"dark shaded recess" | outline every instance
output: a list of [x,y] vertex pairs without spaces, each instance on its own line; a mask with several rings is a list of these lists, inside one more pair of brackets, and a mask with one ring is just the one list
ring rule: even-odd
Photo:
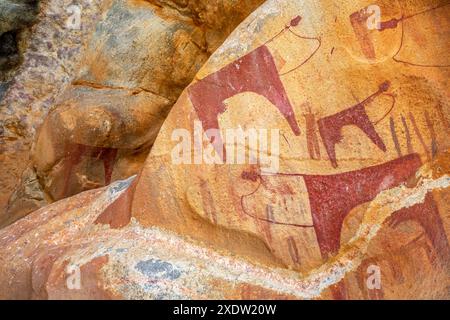
[[1,99],[7,87],[7,83],[12,77],[14,72],[21,63],[21,58],[25,40],[24,33],[32,24],[36,22],[36,18],[39,11],[39,0],[1,0],[0,3],[0,99]]
[[[3,97],[5,92],[6,92],[8,85],[8,83],[4,83],[0,82],[0,102]],[[0,136],[3,133],[1,127],[0,128]]]
[[7,72],[14,68],[18,66],[20,62],[20,58],[17,40],[18,36],[18,31],[14,30],[16,31],[11,31],[4,33],[0,36],[0,72],[4,73],[0,80],[7,80],[3,79]]

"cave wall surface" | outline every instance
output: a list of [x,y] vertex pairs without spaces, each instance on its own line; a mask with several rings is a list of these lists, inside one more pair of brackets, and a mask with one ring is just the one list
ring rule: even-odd
[[[83,146],[76,151],[99,158],[104,177],[117,174],[110,167],[111,149],[127,149],[120,144],[139,146],[150,139],[152,147],[141,168],[119,176],[108,186],[82,192],[71,181],[65,191],[78,194],[41,208],[0,230],[0,298],[57,299],[61,298],[136,299],[448,299],[450,255],[449,178],[450,166],[448,103],[450,5],[444,1],[376,1],[382,18],[376,28],[369,28],[368,1],[267,1],[249,15],[220,45],[177,98],[157,133],[140,130],[140,125],[154,127],[152,114],[170,107],[170,93],[165,92],[165,82],[159,82],[153,64],[148,64],[154,76],[147,78],[144,65],[129,74],[106,62],[99,73],[90,63],[68,87],[58,107],[47,116],[36,140],[35,150],[47,150],[32,163],[38,175],[60,158],[60,168],[67,168],[59,155],[71,140]],[[113,50],[99,50],[108,46],[108,40],[100,45],[94,35],[83,58],[99,62]],[[94,33],[103,35],[109,18],[106,14]],[[250,136],[249,140],[233,140],[229,133],[244,132]],[[46,183],[47,193],[60,192],[66,187]],[[174,27],[183,41],[187,26]],[[71,283],[74,269],[79,273],[80,283]],[[172,71],[170,81],[177,84],[180,75]],[[65,169],[61,169],[54,177],[64,177]],[[238,162],[239,148],[246,157]],[[71,158],[69,168],[80,165]],[[257,143],[251,145],[252,129]]]

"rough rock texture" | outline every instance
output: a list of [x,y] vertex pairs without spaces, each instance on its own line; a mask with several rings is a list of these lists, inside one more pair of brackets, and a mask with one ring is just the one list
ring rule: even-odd
[[34,22],[37,11],[38,0],[5,0],[0,3],[0,34],[11,31],[20,29]]
[[[128,177],[138,172],[144,161],[163,121],[183,89],[188,85],[208,57],[234,28],[241,21],[260,4],[262,0],[253,0],[242,3],[234,0],[206,1],[133,1],[115,0],[90,8],[88,12],[82,7],[78,42],[72,43],[66,37],[73,31],[59,30],[56,40],[45,35],[36,34],[40,41],[56,48],[58,59],[39,61],[40,78],[44,73],[46,78],[43,84],[30,83],[31,68],[24,68],[28,80],[23,83],[20,76],[15,79],[20,87],[10,91],[4,102],[9,104],[10,117],[4,122],[10,134],[5,140],[4,155],[6,166],[2,171],[8,177],[2,178],[4,189],[9,190],[18,180],[17,173],[27,162],[17,166],[15,159],[19,157],[26,158],[33,133],[50,107],[52,111],[39,130],[31,160],[0,221],[0,225],[7,224],[47,203],[90,189],[106,185],[115,180]],[[31,102],[23,99],[23,90],[43,91],[31,93],[28,97],[34,100],[46,93],[46,100],[21,116],[23,105]],[[24,185],[31,179],[36,182],[33,189],[42,191],[40,198],[37,202],[34,194],[26,194]],[[39,59],[47,59],[53,56],[49,51]],[[17,102],[13,103],[7,97],[16,98],[20,96]],[[48,10],[44,10],[44,15],[52,15]],[[55,90],[55,82],[61,87]],[[21,127],[20,133],[13,133]],[[74,66],[74,60],[80,61]],[[45,88],[47,82],[51,87]]]
[[[39,210],[0,231],[0,291],[4,298],[87,298],[114,299],[227,298],[366,299],[449,298],[450,234],[449,206],[450,166],[448,82],[450,62],[448,56],[449,5],[444,2],[423,0],[393,5],[391,1],[378,1],[382,14],[379,29],[368,30],[364,8],[374,3],[368,1],[334,2],[327,0],[309,2],[269,0],[247,18],[215,53],[179,98],[163,125],[142,170],[136,178],[113,183],[109,187],[82,193]],[[234,164],[225,129],[279,129],[279,150],[260,145],[243,145],[248,152],[259,151],[259,161]],[[97,139],[77,130],[77,119],[92,120],[79,114],[60,112],[55,122],[67,122],[77,138]],[[380,271],[379,286],[370,281],[374,269]],[[114,124],[101,116],[108,131],[115,132]],[[70,286],[74,273],[79,275],[79,286]],[[270,171],[262,156],[273,156]],[[190,139],[190,146],[184,149],[179,138]],[[114,110],[106,98],[103,110]],[[217,164],[206,164],[207,158],[214,158]],[[140,93],[132,102],[139,106]],[[106,94],[120,94],[104,88]],[[79,101],[90,101],[84,95]]]
[[39,0],[5,0],[0,3],[0,100],[3,94],[1,86],[6,86],[13,75],[16,68],[20,62],[24,44],[24,39],[28,33],[28,28],[35,22],[38,9]]
[[[342,279],[351,279],[350,284],[358,285],[358,269],[365,262],[374,238],[383,236],[382,226],[398,209],[419,204],[424,201],[427,193],[433,191],[438,195],[440,190],[450,187],[450,178],[440,174],[449,170],[450,152],[429,166],[423,166],[417,176],[418,184],[410,188],[402,186],[383,191],[370,203],[354,236],[335,258],[306,273],[289,270],[266,250],[257,239],[248,234],[224,230],[215,230],[217,238],[210,238],[207,242],[180,235],[155,226],[144,227],[134,218],[123,216],[128,212],[135,178],[116,182],[106,188],[85,192],[41,209],[0,231],[0,299],[268,299],[306,299],[331,298],[328,288]],[[446,298],[446,270],[418,264],[411,267],[416,270],[426,269],[429,274],[419,282],[410,274],[404,279],[404,266],[399,262],[403,256],[410,263],[415,249],[428,250],[427,244],[412,242],[407,249],[397,247],[395,258],[384,253],[375,257],[400,274],[401,280],[388,278],[383,272],[383,287],[390,290],[387,295],[366,295],[363,288],[357,286],[348,298]],[[428,259],[434,257],[431,253],[420,256]],[[394,281],[409,282],[404,287]],[[204,229],[214,230],[204,222]],[[399,198],[404,200],[393,202],[391,198]],[[74,274],[78,280],[72,281]]]
[[[66,11],[74,2],[70,0],[44,0],[39,2],[39,12],[36,24],[32,26],[23,57],[23,61],[12,80],[0,90],[4,90],[0,104],[0,160],[2,164],[0,171],[0,184],[2,191],[0,198],[0,209],[3,221],[6,204],[13,190],[27,166],[32,141],[36,130],[41,124],[48,110],[55,102],[57,96],[74,77],[88,36],[92,34],[94,26],[107,2],[81,1],[76,2],[83,10],[80,16],[80,29],[68,28],[68,22],[73,13]],[[23,182],[30,179],[24,177]]]

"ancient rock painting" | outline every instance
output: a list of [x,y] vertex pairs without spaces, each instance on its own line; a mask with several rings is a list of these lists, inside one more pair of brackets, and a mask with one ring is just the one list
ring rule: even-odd
[[[375,198],[377,194],[383,190],[403,184],[421,165],[420,157],[414,150],[412,145],[411,130],[416,136],[430,161],[437,153],[437,140],[434,126],[429,114],[425,111],[424,116],[431,138],[431,146],[429,151],[413,114],[409,112],[407,117],[412,129],[408,125],[405,114],[400,116],[407,147],[406,153],[402,151],[397,132],[396,124],[393,117],[389,116],[389,126],[395,149],[399,158],[382,164],[348,172],[326,175],[319,175],[288,173],[278,173],[271,177],[248,171],[242,172],[241,179],[258,182],[258,186],[251,193],[241,196],[240,203],[243,213],[257,222],[267,239],[272,240],[270,225],[280,225],[298,228],[314,228],[323,261],[337,255],[341,245],[341,231],[344,220],[354,208]],[[273,56],[265,44],[216,72],[209,75],[191,86],[188,91],[190,99],[206,133],[208,129],[219,129],[218,117],[226,108],[224,101],[232,96],[245,92],[254,92],[267,98],[283,115],[293,133],[298,136],[300,131],[293,108],[280,77],[297,69],[308,61],[321,46],[321,38],[306,38],[317,40],[319,44],[316,50],[301,64],[285,73],[278,72]],[[396,105],[396,96],[389,92],[391,88],[391,81],[384,81],[379,85],[377,90],[362,101],[337,113],[317,119],[309,103],[303,104],[307,148],[310,159],[321,160],[319,140],[316,133],[318,130],[332,167],[337,169],[338,165],[335,147],[342,139],[341,131],[344,126],[356,126],[383,152],[387,151],[387,146],[374,127],[388,116]],[[307,189],[312,223],[297,223],[277,217],[271,204],[266,204],[264,214],[254,212],[255,208],[247,204],[245,200],[254,196],[263,188],[270,188],[265,179],[275,179],[282,176],[302,177]],[[423,235],[432,245],[434,254],[444,266],[450,260],[450,249],[441,218],[432,195],[428,193],[424,203],[397,212],[388,222],[394,227],[405,221],[413,220],[419,223],[425,231]],[[362,49],[367,58],[375,59],[375,51],[365,24],[367,17],[358,12],[351,15],[352,25],[360,40]],[[393,101],[390,109],[375,122],[370,120],[365,108],[381,96],[387,96]],[[291,235],[284,240],[292,261],[296,266],[301,264],[299,250],[294,239]],[[402,21],[422,14],[419,13],[383,22],[379,31],[396,28]],[[331,288],[335,299],[347,298],[346,285],[342,281]],[[222,141],[211,141],[217,151],[225,157]],[[298,24],[301,18],[295,18],[285,30],[293,32],[290,27]],[[383,290],[372,293],[374,298],[383,298]],[[299,213],[291,208],[285,203],[284,208],[294,214]],[[212,198],[209,193],[203,200],[212,204]],[[289,195],[297,196],[292,190],[285,190]],[[401,277],[395,266],[391,266],[397,276]],[[280,190],[269,190],[276,197]],[[211,205],[204,203],[205,209]],[[363,265],[371,261],[367,260]],[[284,139],[289,142],[283,134]]]
[[[311,175],[291,173],[279,173],[275,176],[303,177],[308,193],[313,225],[303,225],[286,223],[278,221],[274,218],[269,219],[259,218],[257,214],[251,212],[251,208],[246,208],[243,200],[247,197],[251,197],[260,187],[265,185],[264,181],[267,177],[259,176],[260,182],[256,190],[249,194],[242,196],[241,203],[243,212],[252,217],[273,224],[282,224],[300,228],[314,228],[322,257],[325,261],[338,253],[341,245],[341,231],[344,220],[351,210],[364,203],[372,200],[382,190],[391,188],[403,183],[418,170],[421,164],[420,157],[416,154],[411,154],[383,164],[345,173],[326,175]],[[427,194],[424,204],[419,204],[396,212],[389,222],[394,227],[407,220],[414,220],[421,225],[427,238],[431,243],[435,252],[444,267],[450,260],[450,248],[438,210],[431,194]],[[334,297],[341,299],[346,296],[344,283],[340,283],[333,288]],[[242,175],[242,179],[249,179],[249,174]]]
[[[385,14],[378,30],[367,30],[365,12],[351,13],[361,6],[351,2],[268,0],[259,11],[242,24],[202,70],[201,74],[179,99],[167,118],[138,177],[61,201],[10,226],[1,237],[0,258],[4,262],[0,277],[0,296],[37,298],[48,294],[48,298],[75,297],[102,297],[114,291],[114,298],[188,299],[269,298],[320,299],[448,298],[448,268],[450,261],[448,206],[448,132],[447,69],[443,68],[445,60],[438,51],[426,52],[426,45],[441,46],[444,37],[439,26],[448,25],[436,18],[448,6],[432,7],[437,1],[410,1],[398,9],[394,3]],[[64,193],[63,197],[78,191],[107,184],[135,163],[122,160],[128,149],[126,144],[114,145],[99,139],[86,145],[76,136],[59,144],[58,134],[47,134],[55,154],[42,159],[43,167],[48,163],[55,164],[51,174],[42,176],[55,194]],[[187,135],[199,133],[198,120],[216,151],[226,160],[223,142],[210,129],[226,130],[237,122],[237,127],[276,127],[280,131],[279,166],[269,174],[258,161],[246,163],[174,163],[171,151],[173,131],[181,128]],[[82,284],[93,283],[85,290],[66,290],[64,270],[68,262],[82,266]],[[382,281],[374,288],[367,283],[370,267],[379,268]],[[131,109],[134,118],[139,119],[148,108],[146,100],[139,109]],[[195,52],[204,50],[202,32],[192,45]],[[151,94],[127,89],[120,97]],[[262,142],[245,150],[267,151]],[[284,28],[285,18],[297,12],[305,16],[296,16]],[[425,37],[431,31],[436,31],[439,42]],[[122,110],[112,98],[111,109]],[[242,57],[230,63],[229,54]],[[110,142],[112,135],[106,129],[104,137]],[[177,48],[187,50],[182,38]],[[53,247],[62,248],[63,255],[52,251]],[[99,270],[97,259],[106,257]],[[30,287],[19,293],[24,284]]]
[[320,151],[319,141],[316,133],[317,127],[315,116],[311,111],[311,107],[308,103],[307,111],[304,115],[305,119],[306,133],[307,145],[309,155],[311,159],[318,160],[321,158]]
[[[290,24],[263,45],[224,67],[218,71],[207,76],[191,86],[188,90],[190,99],[207,135],[209,129],[219,129],[218,116],[225,111],[226,107],[224,103],[225,100],[240,93],[251,92],[261,95],[268,99],[280,112],[285,118],[295,135],[300,135],[300,129],[296,120],[294,110],[281,81],[280,76],[293,72],[310,60],[319,49],[321,43],[319,38],[301,36],[292,31],[291,27],[297,26],[301,20],[300,15],[291,20]],[[266,45],[287,31],[290,32],[300,39],[317,41],[318,45],[312,53],[302,62],[294,68],[281,74],[278,71],[273,56]],[[219,155],[225,160],[226,155],[221,136],[215,141],[211,141]]]
[[425,109],[424,115],[429,132],[430,130],[431,140],[431,157],[434,159],[438,152],[437,138],[434,126],[429,114],[430,113],[426,110]]
[[[442,14],[446,17],[444,10],[449,10],[448,3],[447,3],[409,14],[405,14],[402,12],[401,18],[393,18],[389,20],[380,22],[379,28],[375,29],[376,32],[382,32],[391,29],[397,29],[400,24],[401,26],[401,36],[399,45],[397,50],[392,57],[393,61],[411,66],[420,67],[450,67],[450,63],[432,63],[424,61],[413,61],[405,60],[399,57],[400,53],[404,50],[407,27],[407,21],[415,19],[415,23],[413,32],[417,32],[418,30],[417,26],[421,26],[420,22],[424,15],[431,15],[431,20],[436,20],[435,14]],[[360,10],[350,14],[350,22],[355,33],[361,48],[361,50],[366,58],[373,61],[376,57],[374,43],[371,33],[367,26],[367,21],[371,14],[364,10]],[[415,50],[425,50],[419,46],[416,46]],[[444,61],[449,61],[444,57],[439,57]],[[416,51],[415,56],[418,56]]]
[[413,149],[412,145],[410,132],[405,118],[402,114],[401,119],[405,132],[407,145],[407,149],[408,153],[413,153]]
[[430,160],[430,156],[428,150],[427,144],[426,144],[421,132],[416,122],[414,115],[410,112],[408,113],[411,124],[412,123],[414,131],[424,150],[428,160]]
[[[433,263],[437,258],[437,254],[436,250],[430,247],[428,238],[426,234],[422,233],[407,243],[394,250],[390,250],[390,248],[386,248],[386,252],[364,260],[358,268],[356,275],[359,289],[363,294],[364,299],[378,300],[386,298],[383,287],[368,290],[366,283],[367,279],[366,278],[368,267],[372,265],[380,266],[379,265],[387,266],[389,272],[392,276],[394,281],[401,284],[405,283],[405,271],[402,269],[400,260],[408,260],[414,253],[423,252],[430,262]],[[445,261],[441,261],[442,264],[445,268]]]
[[104,172],[104,185],[110,184],[112,176],[113,171],[113,167],[117,156],[118,149],[114,148],[110,148],[96,147],[78,144],[69,144],[66,153],[69,155],[67,161],[67,166],[64,171],[65,178],[64,179],[64,184],[61,190],[61,197],[65,197],[70,194],[70,180],[73,174],[75,166],[77,166],[81,162],[83,157],[93,158],[103,162]]
[[365,108],[365,106],[377,97],[385,92],[389,89],[390,83],[386,81],[380,85],[378,90],[363,101],[351,107],[336,114],[322,118],[318,121],[319,131],[332,164],[335,168],[338,166],[336,158],[335,145],[341,141],[342,137],[340,133],[343,126],[350,125],[354,125],[361,129],[372,141],[376,145],[383,151],[386,151],[386,146],[376,131],[374,126],[367,115]]
[[368,13],[362,11],[358,11],[350,14],[350,21],[355,33],[357,37],[363,53],[368,59],[375,59],[375,49],[372,41],[371,40],[369,31],[366,25],[366,22],[369,17]]
[[[211,129],[219,129],[218,116],[225,111],[224,99],[225,100],[237,94],[245,92],[253,92],[265,96],[280,112],[287,120],[292,130],[296,135],[300,135],[300,129],[295,118],[294,111],[281,81],[272,56],[270,52],[266,46],[261,46],[233,63],[214,73],[206,77],[189,88],[189,95],[195,109],[206,133]],[[226,159],[226,156],[222,141],[212,141],[217,152],[222,155],[222,159]]]
[[402,152],[400,146],[396,130],[395,122],[393,117],[390,117],[390,129],[394,145],[398,155],[400,157],[402,156]]
[[[408,113],[409,119],[413,127],[413,130],[418,140],[423,148],[424,153],[429,161],[436,156],[438,150],[437,139],[435,130],[434,125],[431,120],[428,111],[424,111],[424,117],[428,130],[429,130],[431,142],[429,147],[428,147],[422,134],[417,124],[414,116],[410,113]],[[397,127],[395,121],[393,117],[390,117],[390,130],[392,138],[397,154],[401,157],[403,153],[400,145],[396,127]],[[403,130],[407,148],[407,154],[414,153],[409,127],[405,118],[402,114],[401,116],[401,122],[403,126]]]

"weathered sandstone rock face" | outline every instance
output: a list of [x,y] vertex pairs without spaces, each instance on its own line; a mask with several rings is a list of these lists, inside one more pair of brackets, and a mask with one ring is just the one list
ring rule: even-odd
[[20,63],[21,43],[26,36],[28,27],[35,21],[38,7],[38,1],[34,0],[5,0],[0,3],[0,98],[1,98],[8,82],[11,78],[14,72],[15,67]]
[[[239,25],[184,90],[167,117],[138,176],[111,184],[105,188],[84,192],[41,209],[0,231],[0,290],[5,298],[103,298],[107,299],[234,298],[350,299],[449,298],[450,234],[449,206],[450,168],[448,104],[449,61],[448,56],[449,5],[440,1],[376,2],[382,14],[375,28],[370,27],[369,1],[334,2],[326,0],[310,2],[268,0]],[[36,147],[52,151],[42,159],[43,168],[69,139],[104,148],[120,148],[116,125],[121,123],[131,135],[121,137],[127,143],[148,139],[132,122],[121,121],[142,105],[158,105],[161,97],[150,92],[124,93],[125,85],[90,86],[87,76],[72,86],[65,101],[46,119]],[[108,176],[109,151],[91,150],[104,163],[104,177]],[[249,140],[233,141],[230,133],[247,132]],[[97,89],[102,90],[101,106],[88,95]],[[238,161],[232,147],[244,150],[246,161]],[[136,121],[149,122],[141,108]],[[91,105],[90,116],[75,110]],[[91,121],[98,124],[96,134],[88,131]],[[49,189],[59,193],[63,187],[49,184]],[[113,102],[117,95],[122,96],[120,106]]]
[[[11,83],[13,78],[17,71],[17,69],[23,59],[23,55],[26,48],[26,44],[30,35],[30,28],[36,20],[39,4],[39,0],[5,0],[0,3],[0,101],[1,101]],[[4,160],[8,159],[3,155],[6,154],[4,146],[7,142],[7,138],[5,132],[5,124],[2,120],[0,123],[0,158],[2,161],[2,167],[0,177],[0,186],[4,187],[10,183],[15,183],[9,178],[17,172],[14,166],[8,166]],[[10,190],[1,188],[5,191],[0,196],[0,212],[4,212],[4,205],[10,194]],[[3,168],[10,172],[7,174],[3,174]],[[3,114],[6,110],[2,107],[0,113]]]
[[[6,225],[26,214],[50,202],[90,189],[101,187],[115,180],[128,177],[138,172],[144,161],[160,127],[172,105],[210,55],[240,21],[258,6],[261,0],[241,1],[133,1],[115,0],[102,2],[85,13],[85,8],[78,4],[80,16],[84,18],[79,21],[80,31],[67,26],[66,16],[60,16],[61,23],[66,23],[65,28],[58,33],[56,40],[45,35],[35,35],[44,38],[50,46],[68,45],[56,52],[59,59],[52,64],[38,61],[40,75],[54,76],[52,84],[46,78],[43,84],[31,83],[27,74],[27,82],[16,82],[23,87],[11,90],[5,100],[12,115],[5,122],[10,130],[4,153],[5,163],[3,183],[8,191],[18,180],[17,174],[27,161],[18,165],[16,160],[19,156],[25,159],[34,130],[42,123],[42,119],[50,105],[52,111],[39,130],[30,163],[22,175],[21,182],[10,199],[0,224]],[[41,89],[46,95],[45,105],[40,104],[22,116],[18,116],[29,101],[24,101],[23,92],[30,89],[28,85]],[[75,43],[68,42],[66,36],[75,32],[82,41]],[[53,88],[56,81],[60,81],[58,90],[44,88],[46,83]],[[17,135],[11,133],[21,125],[24,131]],[[29,99],[37,99],[40,94],[34,91]],[[9,166],[13,166],[16,173],[12,178]],[[38,26],[47,29],[42,21]],[[78,64],[72,66],[74,60],[80,60]],[[24,68],[25,73],[31,72],[29,68]],[[52,56],[49,52],[42,59]],[[8,97],[19,100],[13,102]],[[30,189],[30,181],[35,182]]]
[[[24,43],[22,63],[11,80],[6,85],[0,101],[0,160],[2,164],[0,171],[0,184],[2,191],[0,198],[0,210],[3,223],[5,216],[5,207],[12,192],[28,164],[29,153],[36,129],[40,126],[50,106],[54,105],[57,96],[74,77],[88,37],[93,31],[94,26],[101,13],[107,6],[107,2],[81,1],[77,2],[78,9],[83,8],[82,15],[77,15],[78,10],[71,6],[75,3],[70,0],[44,0],[39,2],[39,12],[36,18],[37,22],[31,27],[29,39]],[[27,199],[43,199],[42,191],[39,195],[29,195]],[[32,172],[28,170],[32,175],[24,177],[23,181],[34,180]],[[31,201],[25,206],[35,207]],[[38,190],[36,185],[31,189]],[[26,191],[25,187],[19,193]]]

